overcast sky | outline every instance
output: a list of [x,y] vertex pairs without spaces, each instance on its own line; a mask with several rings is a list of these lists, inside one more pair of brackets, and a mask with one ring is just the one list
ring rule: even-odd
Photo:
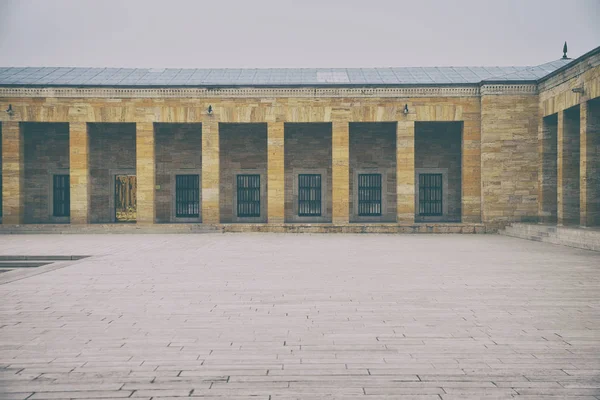
[[254,0],[203,0],[191,1],[169,0],[0,0],[0,66],[41,66],[229,68],[276,67],[342,67],[535,65],[560,58],[564,41],[568,42],[570,58],[575,58],[600,45],[600,0]]

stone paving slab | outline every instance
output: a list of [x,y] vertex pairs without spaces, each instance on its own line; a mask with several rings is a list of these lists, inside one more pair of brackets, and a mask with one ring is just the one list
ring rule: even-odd
[[496,235],[426,235],[210,234],[198,235],[0,235],[0,255],[91,255],[87,259],[58,262],[34,269],[36,274],[4,272],[0,276],[0,399],[168,399],[195,398],[240,400],[341,399],[438,399],[600,399],[600,253]]

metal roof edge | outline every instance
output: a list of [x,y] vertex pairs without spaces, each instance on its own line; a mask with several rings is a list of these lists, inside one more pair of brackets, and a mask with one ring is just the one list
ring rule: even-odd
[[536,80],[527,79],[529,80],[483,80],[478,84],[480,87],[485,85],[496,84],[510,85],[523,84],[537,84]]
[[60,85],[54,85],[50,84],[42,85],[6,84],[0,84],[0,87],[17,88],[25,87],[31,89],[54,88],[109,89],[203,89],[227,89],[234,88],[238,89],[245,88],[275,88],[279,89],[288,88],[305,88],[328,89],[355,88],[395,88],[444,87],[479,87],[481,83],[434,83],[412,84],[333,84],[297,84],[275,85],[262,85],[258,84],[254,85],[156,85]]

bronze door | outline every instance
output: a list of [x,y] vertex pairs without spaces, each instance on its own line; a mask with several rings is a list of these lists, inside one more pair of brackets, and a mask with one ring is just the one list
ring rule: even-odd
[[137,214],[137,194],[136,190],[137,184],[135,175],[115,175],[115,220],[118,222],[135,222]]

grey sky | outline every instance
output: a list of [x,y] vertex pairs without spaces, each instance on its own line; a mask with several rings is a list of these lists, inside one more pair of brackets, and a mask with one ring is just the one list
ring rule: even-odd
[[575,58],[600,45],[600,0],[447,0],[204,0],[190,1],[168,0],[52,0],[0,0],[0,66],[47,66],[225,68],[256,67],[339,67],[535,65],[560,58],[563,41],[568,41],[570,57]]

